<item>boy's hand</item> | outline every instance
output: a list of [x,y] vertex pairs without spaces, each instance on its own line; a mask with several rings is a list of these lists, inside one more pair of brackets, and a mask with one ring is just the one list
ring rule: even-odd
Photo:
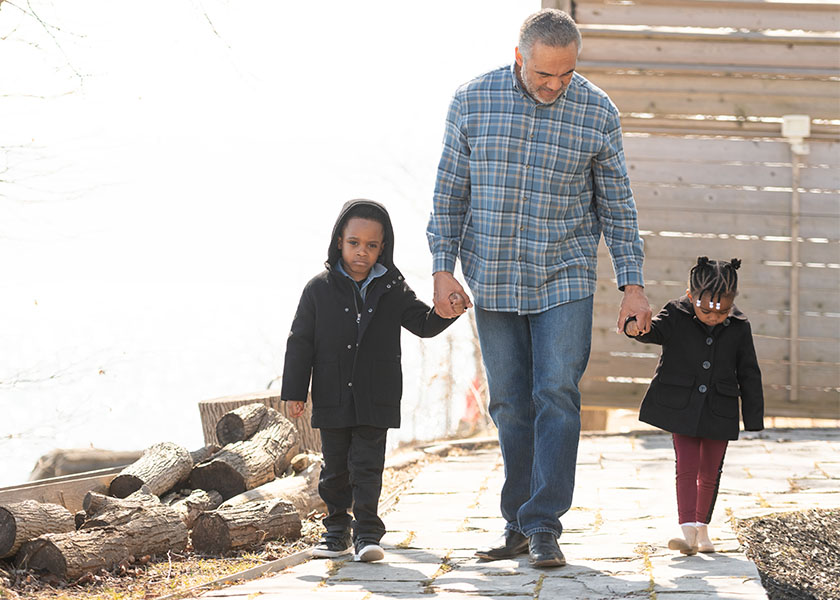
[[301,417],[304,413],[305,409],[305,402],[301,401],[287,401],[289,408],[289,415],[295,418]]
[[450,306],[456,315],[460,315],[464,313],[467,309],[466,300],[457,292],[452,292],[449,297]]

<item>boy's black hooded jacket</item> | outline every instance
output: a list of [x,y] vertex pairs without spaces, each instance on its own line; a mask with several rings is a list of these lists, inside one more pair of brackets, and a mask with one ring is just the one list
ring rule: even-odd
[[[441,318],[426,304],[417,298],[393,263],[394,235],[389,215],[383,206],[370,200],[354,200],[345,204],[336,222],[330,239],[326,269],[308,282],[303,291],[287,342],[281,392],[282,400],[306,401],[311,379],[312,427],[333,428],[367,425],[385,428],[399,428],[402,383],[400,334],[402,326],[421,338],[436,336],[455,320]],[[358,324],[356,306],[359,299],[353,281],[337,269],[340,253],[337,244],[341,224],[348,211],[359,204],[367,204],[381,210],[385,218],[384,249],[378,261],[388,269],[387,273],[369,283]]]

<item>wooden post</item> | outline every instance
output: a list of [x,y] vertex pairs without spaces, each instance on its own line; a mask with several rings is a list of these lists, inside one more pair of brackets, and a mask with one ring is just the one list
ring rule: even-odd
[[298,433],[298,440],[301,452],[321,452],[320,434],[318,430],[311,427],[311,400],[306,403],[306,409],[303,416],[294,419],[288,414],[286,403],[282,401],[278,390],[273,389],[265,391],[218,398],[209,400],[199,401],[198,405],[204,437],[206,444],[215,444],[220,445],[216,432],[216,424],[226,413],[242,406],[254,403],[261,403],[277,411],[292,422]]

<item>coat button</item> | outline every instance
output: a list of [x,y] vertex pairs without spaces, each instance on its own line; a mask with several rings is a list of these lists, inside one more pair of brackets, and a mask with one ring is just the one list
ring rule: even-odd
[[730,323],[730,319],[728,318],[727,317],[724,321],[724,326],[728,326]]
[[391,288],[391,284],[387,284],[386,287],[386,289],[390,289]]
[[372,313],[373,311],[372,307],[371,309],[370,307],[368,310],[369,313]]
[[712,345],[713,341],[713,338],[711,337],[707,337],[706,340],[706,344],[708,345]]
[[701,393],[705,393],[707,390],[708,389],[706,385],[701,385],[698,387],[698,391]]
[[349,308],[347,307],[344,308],[345,312],[349,312]]
[[348,387],[352,387],[353,383],[352,385],[352,382],[348,382]]
[[350,344],[348,344],[347,347],[347,349],[352,349],[352,345]]
[[704,361],[701,366],[705,369],[709,369],[711,365],[712,364],[708,361]]

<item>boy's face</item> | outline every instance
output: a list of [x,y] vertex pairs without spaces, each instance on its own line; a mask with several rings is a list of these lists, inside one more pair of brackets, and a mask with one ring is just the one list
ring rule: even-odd
[[699,299],[689,292],[688,295],[692,300],[692,304],[695,314],[700,321],[705,324],[712,327],[721,323],[729,316],[734,302],[734,297],[730,296],[722,296],[714,300],[710,293],[704,293]]
[[338,239],[338,245],[345,270],[354,280],[359,281],[365,279],[384,249],[384,228],[379,222],[357,217],[353,217],[348,220],[341,235]]

